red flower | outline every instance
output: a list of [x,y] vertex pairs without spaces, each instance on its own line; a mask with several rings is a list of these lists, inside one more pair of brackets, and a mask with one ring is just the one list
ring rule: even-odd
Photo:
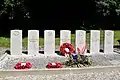
[[20,62],[18,62],[15,66],[14,68],[17,69],[30,69],[32,66],[33,65],[29,62],[24,63]]
[[21,69],[21,62],[20,62],[16,64],[14,68],[17,69]]
[[77,52],[82,55],[84,54],[86,49],[86,45],[85,45],[81,48],[83,49],[77,48]]
[[29,62],[26,62],[26,68],[30,69],[32,66],[33,65]]
[[55,67],[59,68],[62,68],[62,64],[60,63],[55,63],[58,65]]
[[57,62],[53,63],[48,63],[46,67],[46,68],[50,69],[51,68],[62,68],[62,64]]
[[67,43],[63,43],[60,47],[60,51],[63,56],[65,56],[65,54],[74,53],[75,53],[75,50],[73,46],[71,45],[73,44]]

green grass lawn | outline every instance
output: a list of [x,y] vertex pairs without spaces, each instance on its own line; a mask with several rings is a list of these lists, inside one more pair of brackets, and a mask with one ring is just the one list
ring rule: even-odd
[[[10,38],[0,37],[0,47],[10,47]],[[115,31],[114,36],[114,43],[117,44],[117,40],[120,39],[120,31]],[[104,41],[104,31],[101,31],[100,39],[101,43],[101,45]],[[75,34],[72,34],[71,37],[71,41],[74,46],[75,44]],[[27,47],[27,37],[25,38],[23,38],[23,47]],[[44,43],[44,39],[40,37],[40,41],[39,42],[41,47],[43,47]],[[56,37],[55,44],[59,46],[60,42],[60,38],[58,37]],[[90,37],[90,33],[87,33],[86,38],[86,42],[89,43]]]

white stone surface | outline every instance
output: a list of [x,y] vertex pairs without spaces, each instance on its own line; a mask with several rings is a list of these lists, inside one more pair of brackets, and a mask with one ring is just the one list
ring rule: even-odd
[[52,65],[56,65],[56,63],[52,63]]
[[25,66],[27,64],[25,63],[21,63],[21,66]]
[[71,43],[71,31],[69,30],[61,30],[60,33],[60,45],[62,45],[64,43]]
[[[82,52],[82,48],[86,45],[86,31],[82,30],[76,30],[76,38],[75,42],[76,46],[76,52],[78,52],[77,49],[78,47]],[[85,54],[87,50],[86,48],[85,52]]]
[[22,30],[11,30],[10,46],[11,54],[12,55],[22,55]]
[[28,30],[28,55],[38,55],[39,53],[39,30]]
[[45,30],[44,33],[44,54],[47,55],[52,55],[53,54],[54,56],[55,52],[55,31],[53,30]]
[[100,48],[100,31],[98,30],[91,30],[90,33],[90,53],[94,53],[99,52]]
[[109,53],[113,53],[113,49],[114,41],[114,31],[109,30],[105,30],[104,39],[104,52],[105,54]]
[[65,48],[65,50],[66,52],[70,52],[68,48]]

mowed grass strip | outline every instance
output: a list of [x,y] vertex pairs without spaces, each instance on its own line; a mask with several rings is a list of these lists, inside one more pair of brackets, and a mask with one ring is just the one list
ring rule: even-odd
[[[9,48],[10,46],[10,38],[2,37],[0,37],[0,47],[5,47]],[[118,44],[117,40],[120,40],[120,31],[116,30],[114,33],[114,44]],[[101,30],[100,33],[101,31],[100,36],[100,41],[102,45],[104,42],[104,31]],[[22,43],[24,48],[25,46],[27,49],[28,42],[28,38],[26,37],[24,39],[23,37],[23,42]],[[71,42],[75,47],[75,34],[71,34]],[[41,49],[42,46],[43,48],[44,42],[44,38],[40,37],[39,44]],[[86,41],[88,45],[90,42],[90,33],[87,33],[86,36]],[[56,46],[59,46],[60,44],[60,37],[56,37],[55,42]]]

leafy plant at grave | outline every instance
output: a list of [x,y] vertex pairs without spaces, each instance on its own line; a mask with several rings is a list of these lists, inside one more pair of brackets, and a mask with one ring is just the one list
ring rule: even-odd
[[64,43],[60,48],[60,50],[61,54],[67,57],[69,59],[61,64],[65,65],[67,67],[74,67],[76,64],[77,67],[81,67],[81,65],[85,66],[89,66],[93,63],[92,62],[89,57],[90,56],[82,55],[85,53],[86,47],[85,46],[80,50],[78,47],[77,51],[78,49],[78,53],[75,53],[75,50],[72,45],[68,43]]
[[83,66],[80,65],[86,66],[90,66],[92,63],[92,61],[90,61],[89,57],[84,55],[78,55],[78,57],[75,61],[72,57],[69,57],[68,61],[63,62],[63,66],[64,65],[67,67],[74,67],[76,65],[78,68]]

